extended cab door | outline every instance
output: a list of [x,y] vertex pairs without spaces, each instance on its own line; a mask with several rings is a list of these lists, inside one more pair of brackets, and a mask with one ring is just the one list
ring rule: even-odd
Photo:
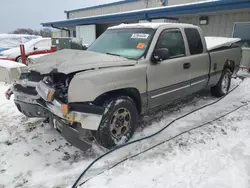
[[153,108],[170,102],[187,94],[188,94],[190,85],[190,61],[186,55],[187,51],[186,52],[186,47],[183,36],[183,32],[179,29],[167,29],[162,31],[160,35],[156,44],[155,49],[163,48],[167,48],[169,51],[170,58],[166,60],[159,62],[155,64],[151,62],[149,63],[147,72],[148,86],[148,107]]
[[189,60],[190,64],[191,64],[190,68],[191,78],[191,87],[190,89],[192,93],[196,92],[201,90],[207,85],[209,77],[210,61],[209,54],[208,54],[206,45],[204,37],[200,28],[185,28],[184,30],[188,44],[189,48],[188,52]]

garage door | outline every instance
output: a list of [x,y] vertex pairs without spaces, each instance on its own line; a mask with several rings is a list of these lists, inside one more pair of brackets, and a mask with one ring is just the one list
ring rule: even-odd
[[85,25],[81,26],[76,26],[76,36],[77,38],[82,40],[82,44],[86,45],[90,45],[91,44],[95,41],[96,37],[96,25]]
[[250,47],[250,22],[246,22],[244,23],[235,23],[234,27],[233,36],[235,38],[241,38],[242,40],[242,45],[246,47]]

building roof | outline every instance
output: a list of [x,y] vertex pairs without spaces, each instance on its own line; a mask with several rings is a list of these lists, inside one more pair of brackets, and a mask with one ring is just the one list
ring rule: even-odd
[[162,7],[143,9],[132,11],[117,13],[111,14],[107,14],[96,16],[78,18],[59,21],[55,21],[43,23],[41,24],[45,27],[49,27],[53,26],[58,27],[65,27],[75,25],[83,25],[100,23],[117,22],[125,22],[135,20],[147,20],[159,18],[179,16],[179,15],[196,14],[205,14],[211,12],[225,11],[228,10],[245,9],[250,8],[250,0],[210,0],[208,1],[204,1],[192,3],[178,5]]
[[164,25],[166,25],[170,27],[175,26],[180,28],[187,27],[194,27],[194,28],[198,27],[191,24],[177,23],[154,23],[148,22],[150,23],[142,23],[126,24],[121,24],[116,26],[110,27],[108,28],[110,29],[114,29],[131,28],[149,28],[156,29]]
[[82,11],[87,10],[99,8],[110,6],[121,4],[129,3],[137,1],[138,0],[121,0],[119,1],[118,1],[107,3],[102,4],[93,6],[86,7],[77,9],[70,10],[66,10],[63,12],[68,13]]

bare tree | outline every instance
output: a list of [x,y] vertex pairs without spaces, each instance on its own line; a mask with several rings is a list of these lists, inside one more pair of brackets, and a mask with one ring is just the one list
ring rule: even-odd
[[40,35],[43,37],[52,37],[52,31],[50,29],[46,28],[40,30]]
[[42,29],[39,31],[28,28],[19,28],[9,33],[14,34],[25,34],[34,35],[38,35],[44,37],[51,37],[52,35],[52,31],[50,29],[46,28]]
[[39,35],[39,32],[35,30],[33,30],[29,28],[19,28],[10,33],[15,34],[24,34],[35,35]]

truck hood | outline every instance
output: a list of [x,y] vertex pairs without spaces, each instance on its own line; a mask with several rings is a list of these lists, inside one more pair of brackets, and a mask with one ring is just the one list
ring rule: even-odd
[[64,49],[66,50],[61,50],[54,53],[43,56],[36,59],[33,63],[34,64],[29,65],[29,69],[33,71],[39,72],[41,74],[47,74],[53,71],[56,71],[62,73],[67,74],[75,72],[87,70],[99,68],[115,67],[120,66],[131,66],[136,64],[138,62],[135,60],[131,60],[121,57],[110,55],[94,52],[90,51],[86,51],[76,50]]

